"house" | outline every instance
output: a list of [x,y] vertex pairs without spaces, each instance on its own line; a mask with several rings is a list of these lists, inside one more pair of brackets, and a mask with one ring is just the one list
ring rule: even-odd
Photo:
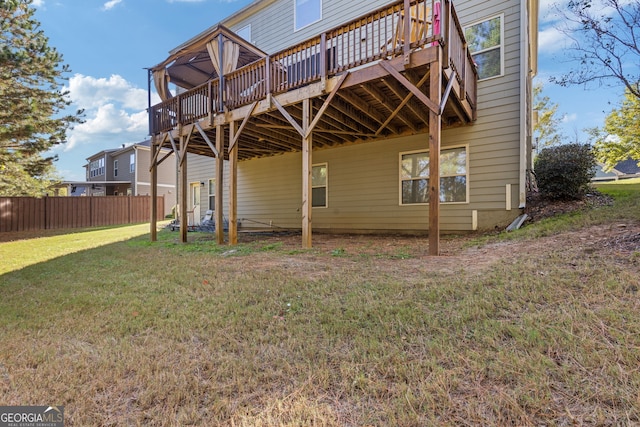
[[[356,2],[340,0],[257,0],[169,52],[168,58],[149,69],[149,77],[163,102],[149,107],[152,150],[168,148],[178,155],[182,215],[190,209],[214,208],[217,224],[229,220],[228,243],[236,244],[238,227],[301,229],[304,248],[312,245],[312,230],[330,232],[384,232],[429,234],[429,253],[438,254],[440,231],[468,231],[505,226],[520,214],[525,205],[527,181],[531,166],[532,80],[537,68],[537,0],[413,0]],[[217,242],[224,242],[222,227],[217,228]],[[181,238],[186,242],[186,227]]]
[[599,162],[596,166],[596,173],[592,180],[593,181],[607,181],[632,178],[640,178],[640,167],[636,160],[630,158],[615,164],[617,165],[610,170],[606,171],[604,165]]
[[[82,187],[86,196],[101,196],[150,195],[151,178],[150,167],[152,160],[150,156],[151,144],[149,139],[132,145],[124,145],[120,148],[103,150],[87,158],[85,182],[64,182],[72,190],[67,193],[73,195]],[[171,212],[176,203],[176,166],[175,155],[165,148],[162,152],[167,160],[156,166],[157,178],[155,185],[157,189],[157,195],[164,195],[165,212]]]

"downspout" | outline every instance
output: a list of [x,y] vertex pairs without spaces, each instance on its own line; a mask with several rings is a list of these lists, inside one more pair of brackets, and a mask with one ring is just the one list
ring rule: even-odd
[[528,19],[527,0],[521,0],[520,27],[520,113],[519,128],[520,126],[520,153],[519,176],[519,206],[520,210],[526,206],[526,195],[527,153],[527,118],[528,110],[527,105],[529,101],[527,80],[529,76],[529,57],[528,40],[529,36]]

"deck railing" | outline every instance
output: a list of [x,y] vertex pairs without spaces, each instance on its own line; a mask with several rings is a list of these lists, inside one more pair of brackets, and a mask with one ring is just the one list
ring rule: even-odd
[[[353,21],[247,65],[221,77],[179,94],[171,99],[151,107],[150,112],[150,131],[152,135],[171,130],[178,124],[184,125],[222,111],[221,107],[232,109],[263,99],[270,93],[276,94],[292,90],[368,63],[381,59],[407,54],[413,49],[440,44],[444,47],[446,63],[442,65],[454,69],[461,88],[460,98],[467,98],[473,106],[475,102],[476,71],[468,51],[463,31],[452,4],[452,0],[400,0],[391,5],[381,8]],[[439,31],[433,32],[438,26],[434,18],[435,8],[439,8]],[[411,19],[404,20],[406,8],[410,10]],[[220,104],[220,93],[224,100]],[[220,91],[220,83],[225,90]]]

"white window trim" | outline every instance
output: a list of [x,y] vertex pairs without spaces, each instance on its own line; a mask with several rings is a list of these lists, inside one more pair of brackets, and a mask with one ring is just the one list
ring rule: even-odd
[[[247,41],[247,42],[252,43],[252,28],[251,24],[248,24],[240,28],[236,31],[235,30],[236,35],[237,35],[241,37]],[[243,37],[240,33],[246,30],[248,29],[249,34],[249,38],[248,39]]]
[[293,0],[293,4],[294,26],[294,32],[296,32],[304,29],[316,23],[321,21],[323,18],[323,0],[318,0],[320,3],[320,18],[315,21],[313,21],[299,28],[297,26],[297,21],[296,4],[296,0]]
[[[207,182],[208,186],[207,191],[207,204],[210,210],[215,210],[215,200],[214,201],[214,206],[210,206],[210,201],[212,196],[215,199],[215,178],[209,178]],[[213,189],[212,186],[212,182],[213,184]],[[213,193],[210,191],[213,190]]]
[[118,175],[118,169],[119,163],[117,159],[115,161],[114,159],[113,165],[114,177],[117,177]]
[[[467,144],[441,147],[440,152],[458,148],[464,148],[466,154],[465,158],[466,182],[465,201],[457,202],[446,202],[440,201],[440,204],[453,205],[458,205],[469,204],[470,196],[470,190],[469,153],[469,145]],[[429,203],[403,203],[402,198],[402,185],[403,181],[402,176],[402,159],[403,155],[421,153],[429,154],[429,150],[412,150],[412,151],[399,152],[398,163],[398,188],[399,206],[422,206],[429,205]],[[460,175],[441,175],[439,178],[453,176],[462,176]]]
[[322,163],[312,164],[312,170],[314,168],[313,167],[317,167],[324,166],[326,169],[326,180],[325,185],[321,186],[316,186],[314,187],[312,184],[312,191],[313,189],[314,188],[325,188],[325,205],[323,206],[313,206],[313,200],[312,203],[312,209],[325,209],[329,207],[329,175],[328,164],[329,163],[326,162]]
[[[463,27],[463,34],[467,34],[466,33],[467,28],[477,25],[484,22],[489,21],[496,18],[500,18],[500,45],[498,45],[500,48],[500,74],[482,79],[477,80],[480,81],[486,81],[497,78],[504,77],[505,73],[505,51],[504,28],[505,17],[504,13],[500,13],[502,14],[495,15],[482,19],[478,20],[467,25]],[[481,53],[496,49],[495,45],[494,47],[489,48],[473,52],[471,56]]]
[[129,174],[130,173],[134,173],[136,168],[135,169],[135,164],[136,160],[135,157],[135,153],[136,152],[130,154]]

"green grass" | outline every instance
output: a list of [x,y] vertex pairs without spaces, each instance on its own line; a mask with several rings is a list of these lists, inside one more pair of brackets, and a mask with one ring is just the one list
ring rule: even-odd
[[[166,426],[283,426],[634,425],[640,423],[640,319],[638,313],[640,258],[613,250],[586,250],[590,241],[562,244],[578,230],[606,229],[624,222],[629,230],[638,233],[638,182],[601,189],[616,196],[616,204],[535,224],[513,233],[517,238],[482,248],[487,253],[461,253],[439,258],[425,257],[425,239],[407,239],[395,246],[372,243],[365,254],[339,245],[302,251],[275,239],[254,238],[235,247],[214,244],[211,234],[189,233],[190,244],[179,244],[177,233],[161,230],[158,242],[148,242],[148,226],[121,227],[0,243],[0,405],[65,405],[65,426],[149,425]],[[490,253],[507,245],[499,257]]]

